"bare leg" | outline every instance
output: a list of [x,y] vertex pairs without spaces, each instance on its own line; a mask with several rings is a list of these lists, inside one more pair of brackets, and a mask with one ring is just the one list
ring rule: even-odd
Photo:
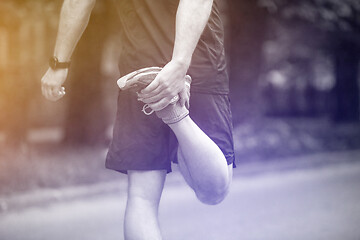
[[128,171],[128,197],[125,215],[124,228],[125,240],[140,240],[144,239],[149,240],[158,240],[162,239],[158,219],[158,207],[166,176],[166,170],[156,170],[152,171]]
[[179,143],[179,153],[178,151],[179,166],[180,170],[189,186],[193,188],[199,200],[207,204],[217,204],[223,200],[227,193],[231,182],[232,174],[232,165],[228,166],[225,157],[220,149],[192,120],[188,115],[187,117],[174,124],[170,124],[169,126],[175,134]]
[[[229,190],[232,181],[233,171],[233,166],[232,164],[228,165],[229,184],[227,189],[226,190],[225,194],[220,194],[220,196],[217,196],[210,193],[211,194],[201,194],[201,192],[196,190],[194,186],[194,181],[190,173],[180,147],[179,146],[178,153],[178,167],[183,177],[186,182],[195,192],[200,201],[207,204],[216,204],[222,200],[227,194]],[[215,198],[212,203],[211,199],[213,195]]]

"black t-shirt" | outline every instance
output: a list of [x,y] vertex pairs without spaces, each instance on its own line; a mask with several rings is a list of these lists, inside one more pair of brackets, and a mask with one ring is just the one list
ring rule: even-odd
[[[114,0],[117,6],[118,11],[122,28],[122,44],[123,48],[119,62],[119,67],[122,75],[143,67],[156,66],[163,66],[171,60],[175,36],[175,27],[176,13],[179,0]],[[224,32],[216,1],[214,3],[211,14],[208,22],[201,36],[193,55],[190,67],[187,73],[193,78],[192,87],[192,91],[220,94],[227,94],[229,91],[224,48]]]

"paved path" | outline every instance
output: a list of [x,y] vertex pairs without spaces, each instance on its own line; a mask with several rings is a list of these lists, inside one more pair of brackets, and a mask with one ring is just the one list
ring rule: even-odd
[[[312,168],[284,171],[243,177],[238,175],[234,180],[231,193],[223,203],[217,206],[206,206],[197,202],[193,194],[184,184],[174,181],[166,186],[163,196],[160,212],[161,223],[165,239],[174,240],[189,240],[193,239],[214,240],[333,240],[360,240],[360,162],[347,162]],[[122,191],[108,194],[70,201],[59,202],[48,206],[27,208],[20,211],[11,211],[0,216],[0,240],[117,240],[122,239],[122,220],[125,203],[125,195]]]

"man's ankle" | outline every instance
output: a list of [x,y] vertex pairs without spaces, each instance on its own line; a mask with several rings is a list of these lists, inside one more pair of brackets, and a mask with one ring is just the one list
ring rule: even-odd
[[185,106],[181,106],[179,101],[177,101],[177,102],[173,104],[169,104],[168,106],[163,109],[159,111],[156,111],[156,115],[163,120],[164,123],[170,125],[175,124],[183,119],[189,115],[189,111]]

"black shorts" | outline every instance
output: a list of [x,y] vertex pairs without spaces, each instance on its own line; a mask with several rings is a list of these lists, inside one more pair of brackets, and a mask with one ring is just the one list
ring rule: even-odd
[[[110,145],[106,160],[106,167],[120,172],[127,173],[127,170],[166,170],[171,173],[171,162],[177,162],[177,152],[178,144],[175,136],[169,127],[158,118],[155,113],[148,116],[141,111],[144,103],[137,101],[137,97],[135,93],[120,90],[118,98],[118,107],[116,119],[113,132],[113,139]],[[229,165],[233,163],[235,168],[234,147],[232,133],[232,121],[229,98],[226,94],[210,94],[195,92],[191,92],[190,103],[190,116],[195,123],[217,144],[224,154]]]

